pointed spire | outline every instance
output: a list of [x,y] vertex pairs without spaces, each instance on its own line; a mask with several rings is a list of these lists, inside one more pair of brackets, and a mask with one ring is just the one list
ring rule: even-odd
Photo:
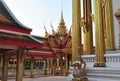
[[62,3],[61,10],[61,19],[63,19],[63,5]]
[[44,24],[45,33],[46,32],[47,34],[47,30]]
[[72,24],[68,33],[70,36],[71,32]]
[[46,28],[44,24],[45,34],[45,38],[48,38],[48,33]]
[[52,29],[52,35],[55,35],[55,32],[53,27],[50,21],[50,25]]
[[57,33],[61,35],[65,35],[67,32],[67,31],[64,20],[63,15],[63,7],[62,5],[61,13],[61,17],[58,25],[57,32]]

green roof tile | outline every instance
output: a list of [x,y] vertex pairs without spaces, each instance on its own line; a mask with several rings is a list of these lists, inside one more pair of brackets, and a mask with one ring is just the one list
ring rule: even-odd
[[10,25],[13,26],[22,28],[26,29],[31,30],[31,29],[25,26],[19,22],[10,10],[3,0],[0,0],[0,24]]

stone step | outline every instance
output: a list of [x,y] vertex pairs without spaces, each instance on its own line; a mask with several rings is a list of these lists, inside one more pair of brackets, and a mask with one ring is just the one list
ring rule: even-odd
[[91,67],[92,68],[87,68],[87,75],[89,80],[92,81],[120,81],[120,69],[116,68],[106,68],[108,67],[103,68],[99,68]]

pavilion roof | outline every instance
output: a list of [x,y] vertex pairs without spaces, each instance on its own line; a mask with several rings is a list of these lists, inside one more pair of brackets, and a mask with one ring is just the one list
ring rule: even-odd
[[38,40],[43,42],[44,44],[42,48],[37,48],[37,50],[40,50],[46,52],[49,52],[47,51],[52,52],[52,50],[49,44],[48,39],[48,38],[37,36],[32,36],[37,39],[38,39]]
[[25,29],[29,30],[33,30],[25,26],[16,19],[18,18],[16,18],[8,7],[3,0],[0,0],[0,24],[3,24],[12,26]]
[[44,43],[41,41],[40,41],[28,34],[21,33],[9,31],[7,30],[2,30],[1,28],[0,33],[0,44],[6,44],[10,45],[23,46],[29,47],[33,47],[37,48],[35,47],[40,48],[42,46],[43,46]]

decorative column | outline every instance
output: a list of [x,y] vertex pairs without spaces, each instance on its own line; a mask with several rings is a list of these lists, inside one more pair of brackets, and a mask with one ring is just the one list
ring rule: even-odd
[[53,65],[52,69],[52,73],[50,74],[55,75],[56,68],[57,64],[56,63],[56,59],[53,59],[52,65]]
[[[2,73],[2,58],[0,56],[0,73]],[[0,81],[2,79],[2,75],[0,75]]]
[[47,60],[47,67],[49,71],[50,69],[50,60]]
[[97,67],[105,67],[105,61],[104,57],[105,51],[105,47],[104,32],[104,27],[103,29],[104,25],[103,27],[104,23],[101,21],[103,21],[103,17],[101,17],[102,15],[101,7],[102,5],[102,0],[94,0],[94,11],[95,9],[94,16],[95,21],[94,19],[95,25],[95,39],[96,37],[95,42],[96,44],[95,49],[96,59],[95,57],[95,62],[94,66]]
[[64,75],[66,75],[67,77],[68,73],[68,68],[69,70],[68,65],[68,56],[69,55],[65,54],[65,68]]
[[118,50],[120,50],[120,7],[115,13],[116,18],[118,19],[119,27],[119,43]]
[[59,70],[60,70],[60,57],[59,57],[56,59],[57,63],[56,61],[57,64],[56,69]]
[[65,56],[61,55],[60,55],[60,75],[63,75],[63,61],[64,63],[63,58]]
[[92,15],[91,4],[91,0],[83,0],[83,10],[84,18],[83,16],[84,22],[80,22],[83,23],[84,27],[83,28],[84,34],[83,38],[84,36],[84,43],[83,47],[84,51],[84,54],[92,54],[93,52],[93,42],[92,29],[92,20],[91,13]]
[[2,73],[2,81],[7,81],[8,77],[8,64],[9,56],[8,58],[7,54],[3,54],[3,60]]
[[0,73],[2,70],[1,71],[2,67],[1,69],[2,64],[2,58],[0,56]]
[[26,53],[25,51],[25,47],[19,47],[17,51],[17,61],[16,74],[16,81],[23,81],[23,67],[24,57]]
[[80,15],[81,17],[80,10],[80,0],[72,0],[72,62],[75,61],[76,57],[82,55],[82,48],[81,37],[81,33],[80,20]]
[[25,72],[26,74],[25,69],[25,61],[24,59],[23,66],[23,73],[24,77],[26,75]]
[[34,76],[33,71],[34,73],[33,69],[34,71],[33,65],[34,67],[34,59],[33,56],[30,60],[30,76],[31,78],[34,77]]
[[47,75],[47,59],[45,59],[44,62],[44,75]]
[[112,1],[110,0],[104,0],[105,10],[105,15],[106,19],[105,17],[106,23],[106,43],[105,41],[106,45],[105,43],[106,47],[106,50],[115,50],[114,41],[114,34],[113,30],[114,32],[113,27],[113,23],[112,10]]
[[53,63],[53,59],[50,60],[51,68],[50,66],[51,70],[50,69],[51,72],[51,76],[53,73],[53,67],[54,67]]

